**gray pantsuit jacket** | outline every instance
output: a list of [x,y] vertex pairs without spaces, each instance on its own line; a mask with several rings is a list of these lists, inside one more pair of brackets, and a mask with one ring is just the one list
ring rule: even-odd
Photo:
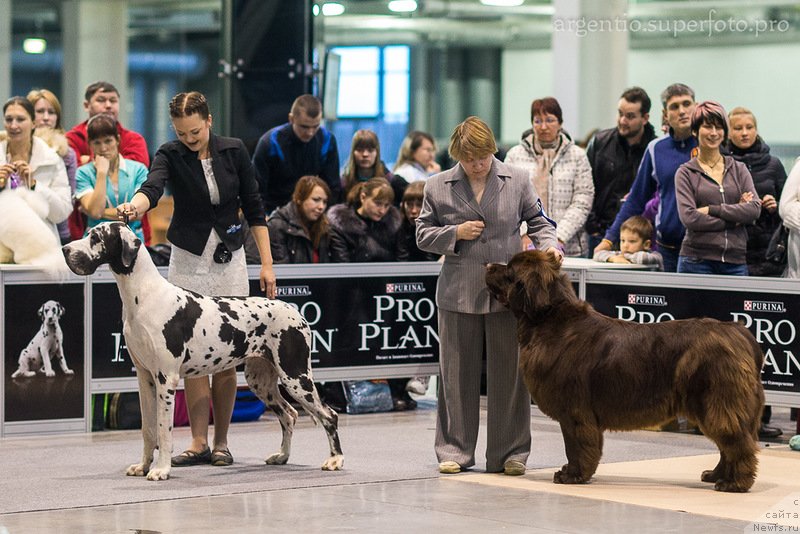
[[[491,263],[507,263],[522,247],[518,228],[525,221],[532,241],[540,250],[558,246],[554,223],[545,216],[527,171],[515,168],[494,159],[480,204],[476,202],[467,178],[460,165],[429,178],[426,184],[422,210],[417,222],[417,242],[420,249],[445,256],[437,287],[437,304],[439,308],[440,362],[441,378],[438,396],[435,450],[439,461],[454,461],[464,468],[473,467],[480,417],[480,378],[485,347],[487,366],[487,434],[486,469],[490,472],[503,471],[504,463],[510,460],[526,463],[530,449],[530,399],[518,371],[518,351],[515,320],[511,313],[490,297],[485,282],[486,264]],[[457,225],[470,220],[482,220],[486,226],[482,234],[476,241],[456,240]]]
[[[527,172],[494,159],[480,205],[476,202],[467,178],[460,165],[429,178],[425,186],[422,210],[417,221],[417,243],[420,249],[445,256],[437,287],[437,306],[445,310],[476,314],[503,311],[503,307],[490,299],[485,282],[485,268],[488,263],[506,263],[522,249],[519,231],[522,221],[527,223],[529,236],[536,247],[543,250],[558,246],[554,222],[544,215],[539,197],[534,188]],[[456,241],[457,225],[470,220],[483,220],[485,227],[482,235],[474,241]]]

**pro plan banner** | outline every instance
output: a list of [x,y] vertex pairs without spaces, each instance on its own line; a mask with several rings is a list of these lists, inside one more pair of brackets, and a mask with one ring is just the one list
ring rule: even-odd
[[14,422],[84,418],[84,284],[76,284],[33,284],[5,286],[5,338],[4,342],[5,364],[5,422]]
[[586,300],[602,313],[614,318],[642,323],[649,323],[697,317],[708,317],[726,321],[739,321],[752,332],[765,354],[765,362],[761,378],[766,390],[791,393],[800,392],[800,364],[796,355],[800,354],[800,342],[797,338],[797,320],[800,309],[800,295],[752,292],[748,291],[730,291],[677,288],[624,286],[589,283],[586,287]]
[[[312,328],[312,365],[316,368],[438,362],[439,345],[435,299],[436,275],[319,279],[279,279],[277,298],[296,306]],[[93,287],[92,334],[93,352],[92,379],[135,377],[134,366],[128,354],[122,330],[120,297],[115,283],[94,283]],[[250,280],[251,296],[263,296],[256,280]]]
[[[312,329],[312,366],[320,368],[416,363],[434,363],[438,361],[439,340],[437,332],[437,313],[435,303],[435,289],[437,276],[423,276],[340,278],[334,280],[318,279],[279,279],[277,297],[298,307]],[[251,294],[260,294],[257,281],[251,281]]]

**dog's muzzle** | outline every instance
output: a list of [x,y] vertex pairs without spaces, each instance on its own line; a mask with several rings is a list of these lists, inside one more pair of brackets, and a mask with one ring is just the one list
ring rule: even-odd
[[76,249],[75,243],[73,243],[62,246],[62,251],[67,265],[72,272],[78,275],[84,276],[92,274],[96,271],[99,262],[93,262],[89,254],[82,250]]

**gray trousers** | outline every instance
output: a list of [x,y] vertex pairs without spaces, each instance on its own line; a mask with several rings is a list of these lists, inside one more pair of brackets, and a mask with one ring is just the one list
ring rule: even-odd
[[438,390],[438,400],[435,450],[439,462],[454,461],[465,468],[475,465],[475,451],[479,427],[480,405],[480,389],[483,350],[485,345],[487,358],[487,437],[486,468],[488,472],[501,472],[505,462],[512,459],[526,463],[531,447],[530,418],[530,398],[518,368],[518,345],[516,331],[516,320],[511,312],[483,314],[467,314],[438,309],[440,347],[440,384]]

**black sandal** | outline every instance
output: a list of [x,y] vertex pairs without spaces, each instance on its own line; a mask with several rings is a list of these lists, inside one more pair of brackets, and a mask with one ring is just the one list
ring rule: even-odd
[[206,448],[200,452],[189,450],[185,450],[180,454],[171,458],[171,465],[174,467],[181,467],[208,464],[212,462],[212,454],[210,448]]
[[233,458],[229,450],[227,449],[215,449],[211,454],[210,458],[212,466],[230,466],[233,462]]

